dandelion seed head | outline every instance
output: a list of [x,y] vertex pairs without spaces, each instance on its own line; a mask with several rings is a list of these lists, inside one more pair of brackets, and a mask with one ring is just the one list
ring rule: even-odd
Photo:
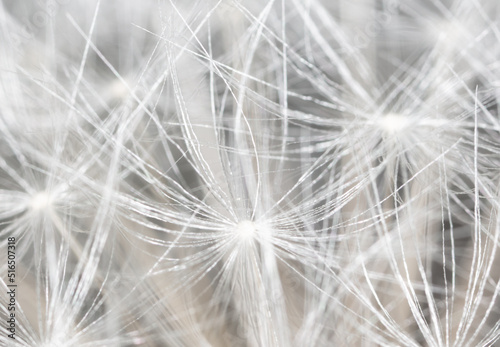
[[408,129],[410,124],[408,118],[402,115],[394,113],[389,113],[384,116],[379,120],[378,125],[387,135],[393,135],[400,134]]
[[145,339],[138,337],[134,337],[132,341],[133,344],[136,345],[141,345],[146,343]]
[[129,93],[129,89],[127,85],[130,82],[126,80],[122,80],[116,79],[108,85],[107,89],[108,97],[115,99],[124,99],[128,97]]
[[445,40],[449,44],[454,44],[459,43],[462,38],[466,35],[468,31],[460,24],[456,22],[451,22],[446,20],[442,20],[436,24],[436,27],[430,27],[428,30],[428,35],[433,38],[436,37],[441,40]]
[[260,243],[264,242],[268,242],[270,237],[272,234],[272,230],[268,223],[259,221],[257,222],[249,220],[245,220],[238,223],[234,230],[238,243],[244,244],[249,243],[256,240]]
[[246,220],[239,223],[236,228],[236,233],[241,241],[244,242],[252,240],[257,236],[258,230],[256,225],[253,221]]
[[55,332],[55,333],[51,335],[49,339],[43,343],[42,343],[41,347],[59,347],[68,346],[67,336],[66,336],[61,332]]
[[45,191],[42,191],[37,193],[32,196],[30,204],[31,210],[37,212],[46,210],[50,208],[52,204],[53,200],[53,198],[51,194]]
[[63,347],[64,345],[63,346],[62,342],[58,342],[50,341],[51,342],[47,342],[41,345],[41,347]]

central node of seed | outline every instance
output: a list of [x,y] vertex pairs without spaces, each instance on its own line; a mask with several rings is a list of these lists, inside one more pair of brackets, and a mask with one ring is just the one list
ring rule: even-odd
[[31,202],[31,209],[34,211],[40,211],[45,210],[51,206],[52,202],[52,197],[49,193],[42,191],[43,192],[39,192],[32,197]]
[[254,222],[247,220],[239,223],[236,228],[236,232],[240,239],[245,240],[249,240],[254,239],[258,232],[257,226]]
[[389,113],[383,117],[379,121],[379,125],[386,133],[391,134],[395,134],[399,133],[408,128],[409,124],[409,120],[405,116],[398,114],[393,113]]

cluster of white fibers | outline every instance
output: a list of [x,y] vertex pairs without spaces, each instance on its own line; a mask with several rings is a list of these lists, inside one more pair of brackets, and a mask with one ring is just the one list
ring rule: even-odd
[[[500,106],[500,2],[491,0],[1,0],[0,11],[0,345],[17,347],[246,346],[340,346],[467,347],[500,345]],[[15,335],[10,337],[7,251],[11,238],[16,238]]]

